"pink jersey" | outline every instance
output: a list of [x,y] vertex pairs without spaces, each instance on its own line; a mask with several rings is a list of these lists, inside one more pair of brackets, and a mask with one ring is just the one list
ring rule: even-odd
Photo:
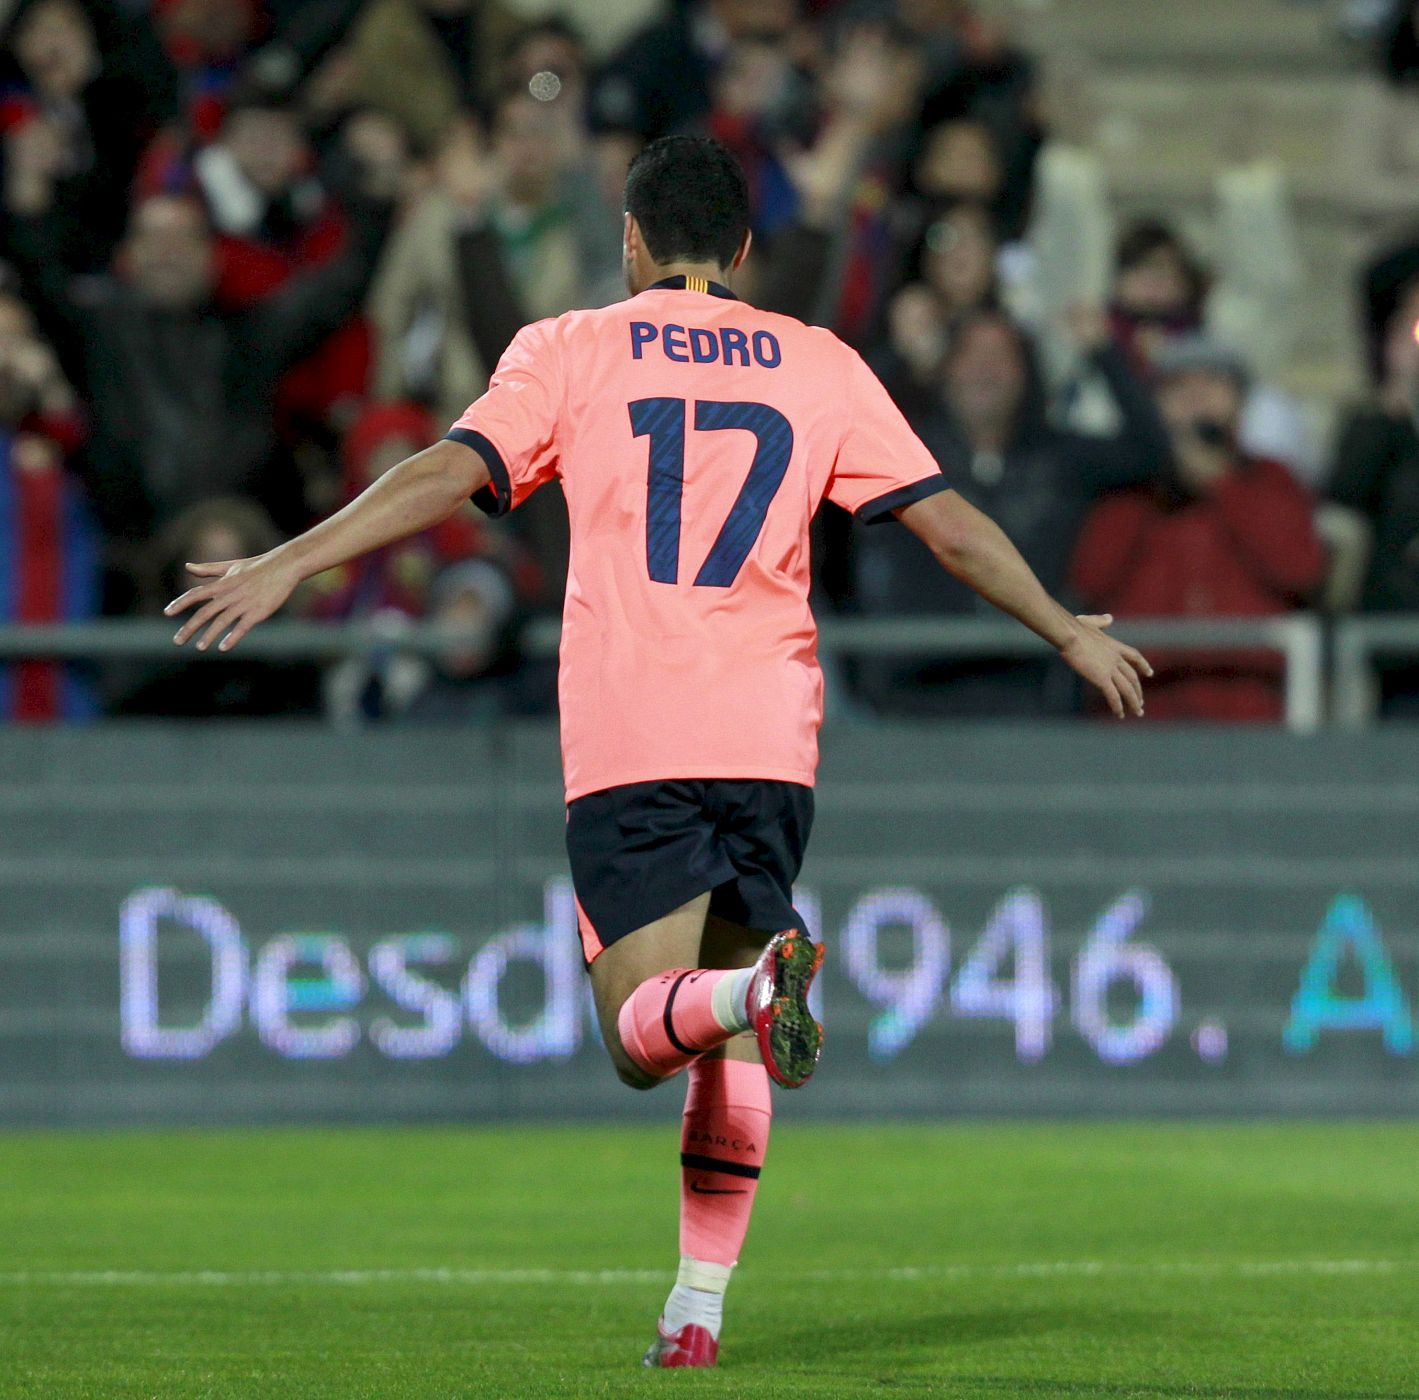
[[560,477],[570,511],[571,549],[560,656],[559,692],[566,800],[625,783],[688,778],[771,779],[813,784],[822,711],[822,682],[810,605],[809,526],[824,497],[870,521],[946,487],[936,463],[861,358],[828,331],[750,307],[716,284],[676,276],[624,302],[529,325],[509,345],[487,390],[448,434],[484,455],[493,484],[474,499],[495,515],[514,508],[545,482]]

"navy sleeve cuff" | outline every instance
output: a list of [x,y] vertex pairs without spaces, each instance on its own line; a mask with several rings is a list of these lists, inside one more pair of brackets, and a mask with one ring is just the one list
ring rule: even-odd
[[876,524],[893,518],[893,512],[937,493],[951,489],[944,476],[938,473],[874,499],[859,507],[855,513],[858,520],[865,524]]
[[492,478],[492,485],[475,491],[471,498],[474,504],[488,515],[495,517],[507,514],[512,507],[512,492],[509,474],[499,451],[487,437],[477,431],[463,428],[453,428],[446,435],[447,440],[457,442],[478,452],[487,466]]

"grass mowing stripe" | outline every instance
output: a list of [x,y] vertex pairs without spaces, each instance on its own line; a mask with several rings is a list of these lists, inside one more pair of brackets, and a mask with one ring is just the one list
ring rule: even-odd
[[[400,1269],[193,1271],[114,1270],[24,1271],[0,1272],[0,1287],[49,1286],[210,1286],[227,1287],[317,1285],[349,1286],[424,1283],[470,1286],[503,1285],[601,1286],[670,1282],[676,1275],[670,1270],[475,1269],[431,1267]],[[1260,1277],[1302,1275],[1329,1276],[1386,1274],[1419,1269],[1419,1260],[1357,1259],[1151,1261],[1134,1263],[1094,1260],[1022,1262],[1003,1264],[953,1264],[859,1269],[803,1269],[791,1273],[750,1267],[740,1274],[755,1280],[817,1283],[934,1281],[951,1279],[1122,1276]]]

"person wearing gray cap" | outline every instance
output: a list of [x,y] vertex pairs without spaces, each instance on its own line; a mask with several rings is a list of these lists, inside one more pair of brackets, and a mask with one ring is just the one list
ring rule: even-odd
[[1202,332],[1195,332],[1164,340],[1154,352],[1151,363],[1154,375],[1160,379],[1191,373],[1228,378],[1235,387],[1237,394],[1244,398],[1250,387],[1250,374],[1242,355],[1221,341]]

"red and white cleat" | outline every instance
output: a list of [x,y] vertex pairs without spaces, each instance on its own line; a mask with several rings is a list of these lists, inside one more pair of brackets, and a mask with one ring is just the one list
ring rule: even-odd
[[798,1088],[812,1075],[821,1053],[823,1029],[809,1010],[807,998],[812,981],[822,963],[823,949],[797,930],[787,930],[774,936],[755,965],[747,997],[747,1011],[765,1065],[771,1077],[784,1087]]
[[691,1323],[672,1333],[665,1332],[663,1318],[657,1322],[657,1339],[643,1357],[643,1366],[657,1368],[707,1368],[716,1366],[718,1342],[707,1328]]

